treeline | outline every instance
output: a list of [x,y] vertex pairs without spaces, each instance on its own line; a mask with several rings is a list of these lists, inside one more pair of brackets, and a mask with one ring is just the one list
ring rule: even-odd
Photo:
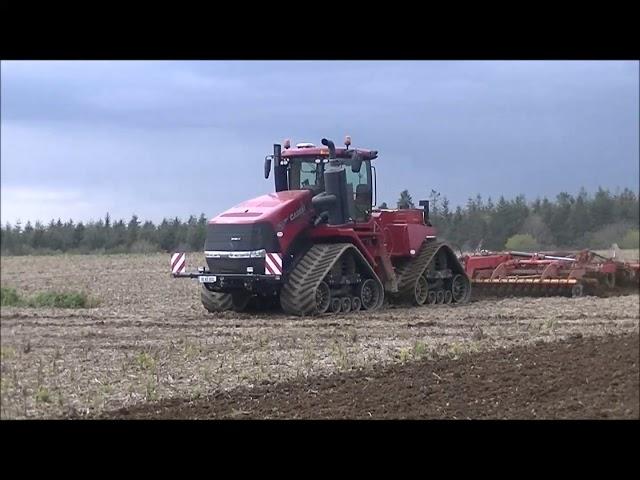
[[46,226],[39,222],[11,225],[7,223],[0,231],[0,250],[3,255],[17,255],[63,253],[148,253],[162,251],[201,251],[205,241],[207,219],[203,213],[199,218],[191,215],[185,223],[177,217],[171,220],[165,219],[157,226],[151,221],[141,222],[135,214],[128,222],[122,220],[112,221],[108,212],[104,219],[85,223],[80,222],[53,220]]
[[[566,248],[608,248],[615,242],[622,248],[638,248],[640,216],[638,195],[629,189],[615,194],[601,188],[594,194],[588,194],[583,188],[576,196],[563,192],[551,200],[545,198],[527,202],[523,195],[508,200],[501,196],[496,203],[490,198],[484,200],[480,195],[469,199],[465,205],[452,209],[447,198],[434,190],[429,196],[431,221],[438,229],[439,236],[465,250],[474,250],[479,247],[492,250],[526,250]],[[146,253],[162,251],[201,251],[204,245],[207,220],[203,213],[197,218],[193,215],[185,222],[177,218],[164,220],[157,226],[151,221],[141,222],[135,214],[128,222],[121,220],[113,222],[108,213],[104,219],[87,223],[57,220],[45,225],[39,222],[13,225],[7,224],[0,229],[0,252],[4,255],[47,254],[56,253]],[[397,202],[397,208],[415,208],[411,195],[405,189]]]
[[[459,246],[464,250],[475,250],[480,244],[482,249],[497,250],[505,249],[522,250],[573,248],[605,249],[616,243],[622,248],[639,248],[639,229],[640,219],[639,198],[633,191],[626,189],[618,193],[612,193],[608,190],[600,188],[592,196],[584,188],[575,196],[562,191],[555,199],[541,198],[528,202],[522,194],[509,201],[501,196],[495,203],[490,197],[485,200],[479,195],[468,199],[466,205],[451,209],[446,197],[433,190],[429,196],[431,222],[438,228],[439,236]],[[414,208],[410,193],[406,190],[401,193],[397,204],[397,208]]]

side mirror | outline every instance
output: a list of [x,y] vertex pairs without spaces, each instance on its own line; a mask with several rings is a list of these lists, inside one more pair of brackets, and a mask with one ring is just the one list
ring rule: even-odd
[[270,174],[271,168],[271,156],[266,156],[264,162],[264,175],[265,179],[268,179]]
[[429,204],[430,204],[429,200],[420,200],[419,202],[419,206],[423,207],[423,213],[424,223],[427,225],[431,225],[429,215]]

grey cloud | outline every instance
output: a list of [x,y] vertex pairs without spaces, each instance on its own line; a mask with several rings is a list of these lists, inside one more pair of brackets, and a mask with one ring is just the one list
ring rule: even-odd
[[[417,198],[435,187],[457,204],[478,193],[494,197],[524,192],[529,198],[585,187],[593,191],[597,186],[638,188],[638,62],[339,62],[2,62],[2,186],[75,190],[88,200],[100,193],[101,203],[96,209],[109,208],[109,196],[127,202],[122,211],[146,212],[154,217],[203,211],[211,215],[244,198],[270,190],[271,184],[261,179],[260,163],[273,144],[288,136],[297,141],[317,141],[325,135],[341,140],[344,134],[351,134],[356,144],[380,150],[378,169],[379,201],[394,202],[400,189],[409,188]],[[3,207],[3,218],[18,209]]]

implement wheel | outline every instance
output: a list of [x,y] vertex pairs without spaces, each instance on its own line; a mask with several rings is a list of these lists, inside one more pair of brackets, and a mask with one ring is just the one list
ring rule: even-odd
[[571,289],[571,295],[573,298],[582,297],[584,294],[584,289],[582,284],[575,284]]
[[616,284],[616,278],[615,273],[608,273],[603,277],[603,282],[606,287],[610,289],[614,289]]

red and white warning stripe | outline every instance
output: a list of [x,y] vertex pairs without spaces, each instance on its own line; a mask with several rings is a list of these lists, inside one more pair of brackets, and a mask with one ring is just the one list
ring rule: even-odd
[[186,253],[173,253],[171,259],[171,268],[173,274],[184,273],[186,270]]
[[266,253],[265,260],[265,274],[270,275],[282,275],[282,258],[281,254],[277,253]]

